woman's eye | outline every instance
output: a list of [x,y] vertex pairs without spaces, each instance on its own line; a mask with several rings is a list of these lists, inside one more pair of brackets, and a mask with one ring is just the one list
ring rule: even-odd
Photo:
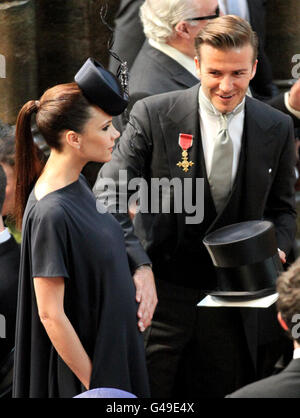
[[105,126],[102,130],[104,131],[107,131],[110,125]]

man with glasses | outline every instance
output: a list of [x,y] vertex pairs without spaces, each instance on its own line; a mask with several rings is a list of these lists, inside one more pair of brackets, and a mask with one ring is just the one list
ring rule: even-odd
[[[207,23],[211,19],[216,18],[219,14],[218,0],[146,0],[140,10],[140,14],[144,32],[147,38],[135,60],[130,72],[129,85],[130,100],[129,111],[135,102],[142,98],[156,94],[189,88],[198,83],[194,61],[195,52],[194,47],[194,39],[197,34]],[[122,130],[127,121],[121,116],[117,123],[117,129]]]

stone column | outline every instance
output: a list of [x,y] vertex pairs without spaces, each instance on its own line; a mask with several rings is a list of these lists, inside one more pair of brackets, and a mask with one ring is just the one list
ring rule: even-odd
[[0,119],[7,123],[14,124],[20,107],[27,101],[36,97],[36,64],[35,41],[35,19],[34,0],[25,0],[21,1],[5,1],[0,3],[0,37],[1,41],[0,46]]
[[299,78],[300,76],[300,18],[300,0],[268,0],[267,7],[267,17],[266,21],[267,27],[267,34],[266,51],[271,61],[273,69],[273,75],[275,79],[284,79]]

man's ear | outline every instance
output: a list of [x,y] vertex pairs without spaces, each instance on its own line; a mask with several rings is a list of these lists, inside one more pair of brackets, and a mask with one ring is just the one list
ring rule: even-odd
[[197,56],[195,56],[194,59],[194,61],[196,69],[196,73],[198,78],[201,79],[200,61],[199,60]]
[[251,80],[253,79],[256,73],[258,61],[257,58],[253,66],[251,76]]
[[187,24],[185,21],[181,21],[177,23],[175,27],[175,31],[177,35],[178,36],[185,39],[190,39],[190,33],[189,33]]
[[286,331],[290,330],[289,329],[285,321],[284,321],[280,312],[278,312],[277,317],[280,324],[282,328]]
[[65,136],[66,138],[67,143],[74,148],[79,149],[81,144],[81,138],[79,134],[74,131],[67,131]]

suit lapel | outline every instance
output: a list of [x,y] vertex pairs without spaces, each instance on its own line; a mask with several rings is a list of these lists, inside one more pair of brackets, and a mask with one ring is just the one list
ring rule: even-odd
[[196,163],[186,173],[181,168],[177,166],[177,163],[182,160],[182,150],[179,145],[179,134],[182,133],[193,135],[193,145],[188,151],[188,160],[195,162],[197,158],[197,144],[199,141],[199,127],[198,106],[198,102],[197,100],[199,85],[180,93],[180,95],[186,95],[175,103],[168,111],[166,115],[160,115],[160,120],[164,138],[171,177],[174,178],[191,178],[195,177]]
[[276,168],[272,166],[274,146],[273,144],[276,143],[276,128],[277,124],[274,120],[261,114],[255,99],[246,98],[246,135],[247,139],[246,144],[246,158],[245,181],[245,189],[247,192],[247,202],[246,215],[249,219],[253,219],[251,214],[257,214],[257,204],[263,209],[267,196],[267,191],[272,178],[272,171]]
[[[206,178],[205,165],[202,148],[199,122],[198,103],[198,96],[199,84],[191,88],[180,93],[180,97],[170,109],[166,115],[161,115],[160,118],[168,161],[171,178],[180,178],[182,186],[185,179],[194,179],[198,177]],[[188,161],[192,161],[195,164],[185,173],[181,167],[177,166],[178,162],[182,161],[182,150],[178,143],[180,133],[193,135],[193,145],[188,151]],[[177,215],[178,227],[178,244],[184,232],[185,217],[182,213]],[[209,191],[209,187],[204,187],[205,191]]]

